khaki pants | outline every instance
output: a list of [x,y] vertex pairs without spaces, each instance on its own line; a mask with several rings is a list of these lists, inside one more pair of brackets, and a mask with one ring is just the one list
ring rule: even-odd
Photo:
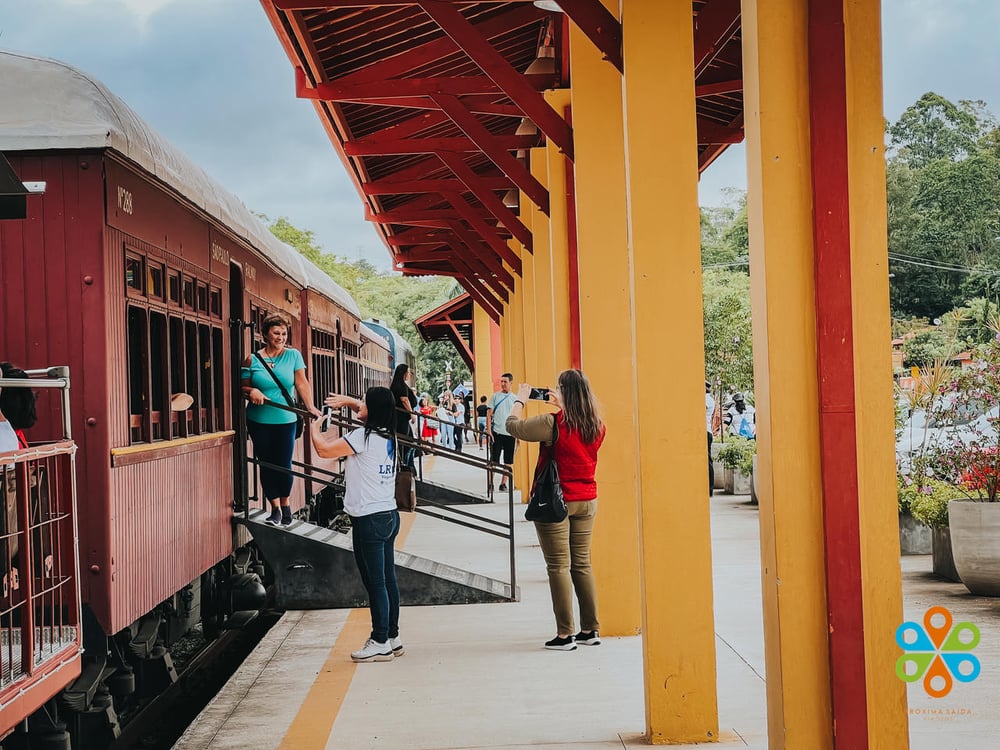
[[546,563],[552,601],[557,627],[557,635],[563,636],[575,634],[572,597],[574,589],[579,600],[581,631],[599,630],[597,611],[596,589],[592,571],[590,553],[592,532],[597,508],[597,500],[567,503],[568,517],[558,524],[535,523],[536,532]]

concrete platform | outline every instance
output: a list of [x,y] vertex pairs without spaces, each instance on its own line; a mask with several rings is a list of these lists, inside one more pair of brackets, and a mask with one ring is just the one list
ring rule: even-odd
[[[516,506],[518,571],[523,600],[515,603],[403,608],[400,627],[407,654],[388,663],[352,664],[348,654],[363,643],[371,626],[367,610],[288,611],[174,748],[180,750],[223,750],[229,748],[301,750],[438,750],[463,748],[569,750],[607,750],[645,746],[640,638],[607,638],[599,648],[582,646],[573,652],[548,652],[540,646],[554,631],[544,566],[533,529]],[[717,496],[711,501],[721,746],[767,748],[757,512],[746,497]],[[911,746],[914,750],[976,750],[997,746],[1000,726],[995,704],[1000,688],[1000,601],[969,596],[961,585],[942,582],[930,576],[930,557],[902,557],[907,618],[919,621],[927,607],[939,603],[951,608],[957,622],[969,619],[981,628],[982,641],[976,652],[984,668],[975,683],[959,684],[945,699],[930,699],[918,682],[909,687]],[[505,542],[419,516],[408,518],[405,550],[498,578],[509,575]],[[460,465],[424,467],[436,482],[481,488],[482,480]],[[509,511],[505,504],[474,506],[479,513],[503,520]],[[886,648],[895,648],[892,634],[886,634]]]

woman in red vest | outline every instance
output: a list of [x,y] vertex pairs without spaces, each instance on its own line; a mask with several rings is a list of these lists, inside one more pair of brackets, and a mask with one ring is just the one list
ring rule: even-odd
[[[586,376],[579,370],[566,370],[558,377],[558,388],[549,391],[547,401],[561,409],[555,413],[522,419],[524,406],[531,393],[531,385],[521,385],[506,425],[508,433],[517,439],[551,445],[555,433],[553,451],[568,512],[567,517],[560,523],[534,523],[546,563],[557,630],[556,637],[545,643],[545,648],[555,650],[576,650],[577,644],[600,645],[595,582],[592,571],[590,548],[597,503],[597,486],[595,480],[597,456],[605,435],[605,428]],[[574,589],[579,603],[581,631],[575,634],[572,597]]]

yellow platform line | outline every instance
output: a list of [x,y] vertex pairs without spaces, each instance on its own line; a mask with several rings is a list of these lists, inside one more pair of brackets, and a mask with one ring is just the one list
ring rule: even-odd
[[[368,609],[353,609],[349,614],[310,690],[282,740],[279,750],[321,750],[326,747],[334,724],[348,692],[357,666],[350,658],[351,651],[362,643],[370,634],[371,623]],[[415,514],[402,512],[400,530],[396,540],[396,549],[401,550],[412,527]]]

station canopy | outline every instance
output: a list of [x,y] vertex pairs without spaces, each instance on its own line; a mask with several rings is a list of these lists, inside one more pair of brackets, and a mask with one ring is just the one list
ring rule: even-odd
[[[507,243],[512,237],[531,252],[531,233],[517,215],[520,194],[548,214],[549,192],[530,174],[527,152],[549,141],[573,159],[572,112],[557,111],[543,97],[544,90],[571,87],[569,28],[575,23],[612,67],[622,70],[621,26],[599,0],[456,2],[448,0],[262,0],[263,6],[294,67],[297,96],[312,99],[333,144],[359,192],[367,219],[374,224],[397,269],[408,275],[453,276],[494,319],[498,319],[521,270],[520,258]],[[694,0],[692,8],[700,170],[706,168],[728,145],[743,140],[743,106],[739,0]]]
[[473,301],[469,294],[465,293],[432,310],[416,319],[413,323],[424,342],[441,341],[450,341],[471,372],[475,370]]

